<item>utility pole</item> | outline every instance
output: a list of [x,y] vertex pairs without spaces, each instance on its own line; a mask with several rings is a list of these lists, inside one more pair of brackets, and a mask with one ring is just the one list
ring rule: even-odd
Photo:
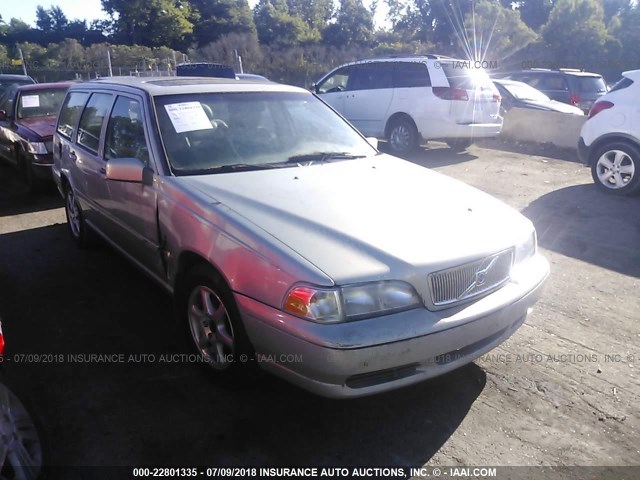
[[109,76],[112,77],[113,75],[111,59],[110,50],[111,49],[107,48],[107,54],[108,66]]
[[18,48],[19,53],[22,66],[25,77],[27,74],[28,76],[27,72],[26,65],[24,60],[23,53],[21,48]]

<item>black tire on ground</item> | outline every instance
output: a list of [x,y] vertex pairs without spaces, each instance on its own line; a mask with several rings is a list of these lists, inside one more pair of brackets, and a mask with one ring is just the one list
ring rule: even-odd
[[401,117],[394,120],[389,127],[387,137],[390,153],[400,156],[404,156],[413,152],[419,146],[420,140],[418,131],[413,121],[407,117]]
[[640,147],[623,142],[613,142],[602,146],[596,151],[591,160],[591,169],[592,177],[596,185],[602,190],[615,195],[631,195],[640,193]]
[[176,295],[176,317],[179,327],[183,330],[190,352],[194,352],[199,356],[201,364],[207,368],[216,378],[223,381],[242,382],[247,378],[247,374],[255,370],[254,352],[243,325],[233,294],[220,275],[209,265],[202,264],[194,267],[187,273]]
[[447,141],[447,143],[451,149],[455,152],[463,152],[473,144],[473,140],[471,139],[454,139],[456,140],[451,140]]
[[65,193],[65,211],[67,222],[68,230],[73,241],[80,248],[87,248],[91,242],[91,232],[84,219],[84,215],[71,187],[67,186]]

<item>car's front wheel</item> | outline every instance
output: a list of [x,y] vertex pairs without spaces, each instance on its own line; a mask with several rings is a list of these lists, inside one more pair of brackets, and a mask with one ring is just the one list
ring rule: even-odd
[[393,122],[389,128],[387,138],[389,148],[392,154],[400,156],[408,155],[418,147],[419,143],[419,133],[413,121],[408,118],[403,117],[395,120]]
[[613,194],[624,195],[634,194],[640,192],[640,148],[626,143],[612,143],[602,147],[595,153],[591,168],[592,177],[594,181],[599,188]]
[[179,322],[187,327],[187,336],[192,348],[198,355],[201,361],[220,377],[230,377],[241,371],[247,371],[254,360],[251,347],[243,325],[232,293],[217,272],[209,266],[201,265],[192,269],[186,276],[178,306]]

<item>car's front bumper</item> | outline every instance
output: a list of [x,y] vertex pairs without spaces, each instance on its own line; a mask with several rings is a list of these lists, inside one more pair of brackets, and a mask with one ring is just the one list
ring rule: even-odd
[[[496,292],[468,305],[435,312],[423,308],[372,319],[332,325],[320,325],[294,317],[242,295],[236,295],[247,332],[257,352],[255,361],[263,368],[301,387],[323,396],[340,398],[364,396],[409,385],[450,371],[472,361],[495,347],[511,336],[525,320],[528,312],[540,295],[541,288],[549,272],[549,266],[545,259],[538,255],[526,262],[526,269],[520,268],[518,275]],[[398,340],[399,333],[406,337]]]

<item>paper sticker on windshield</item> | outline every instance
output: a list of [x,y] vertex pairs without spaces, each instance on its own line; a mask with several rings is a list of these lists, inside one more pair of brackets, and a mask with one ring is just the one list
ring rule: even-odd
[[200,102],[188,102],[165,105],[167,113],[177,133],[180,133],[213,128]]
[[37,95],[27,95],[21,97],[22,105],[23,108],[36,108],[40,106],[39,96]]

